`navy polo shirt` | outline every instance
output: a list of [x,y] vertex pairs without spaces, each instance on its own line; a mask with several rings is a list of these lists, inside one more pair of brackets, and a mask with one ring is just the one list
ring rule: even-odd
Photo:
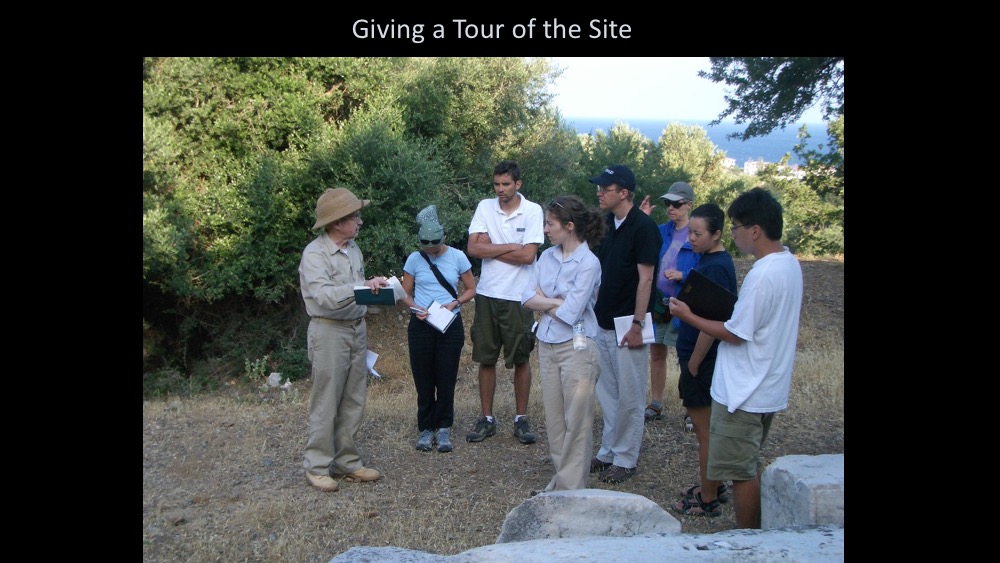
[[[594,252],[600,260],[602,268],[602,278],[594,310],[600,327],[607,330],[614,330],[614,317],[635,314],[636,291],[639,279],[637,264],[652,265],[655,277],[663,238],[655,221],[633,204],[620,227],[615,230],[613,213],[609,212],[605,219],[608,225],[607,233]],[[656,285],[655,280],[650,286],[647,311],[653,311],[653,291]]]

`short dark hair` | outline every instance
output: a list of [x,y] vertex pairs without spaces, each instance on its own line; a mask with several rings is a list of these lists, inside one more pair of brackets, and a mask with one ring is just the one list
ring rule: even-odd
[[719,206],[713,203],[706,203],[694,209],[690,214],[690,218],[700,218],[704,220],[709,233],[709,235],[722,230],[724,226],[725,214]]
[[739,195],[730,205],[727,210],[727,214],[731,220],[738,220],[743,224],[760,226],[767,238],[773,241],[781,239],[783,231],[783,210],[781,205],[769,191],[761,187],[757,187]]
[[504,160],[497,164],[494,169],[493,174],[495,176],[500,175],[509,174],[514,182],[521,180],[521,173],[517,162],[512,160]]

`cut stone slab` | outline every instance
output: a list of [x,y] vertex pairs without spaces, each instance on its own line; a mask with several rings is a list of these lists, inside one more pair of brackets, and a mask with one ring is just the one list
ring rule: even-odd
[[590,536],[625,537],[656,533],[672,535],[680,534],[681,523],[656,503],[641,495],[600,489],[580,489],[578,490],[541,493],[524,501],[506,516],[496,543],[502,543],[542,539],[586,537]]
[[765,469],[761,476],[761,528],[768,529],[824,524],[844,525],[844,454],[826,454],[822,455],[797,455],[780,457]]
[[616,563],[646,563],[664,561],[675,563],[767,563],[776,562],[843,563],[845,559],[844,527],[826,526],[796,527],[772,530],[732,530],[709,534],[659,534],[628,537],[601,537],[569,538],[502,543],[484,546],[449,556],[389,547],[353,547],[332,559],[330,563],[569,563],[612,561]]

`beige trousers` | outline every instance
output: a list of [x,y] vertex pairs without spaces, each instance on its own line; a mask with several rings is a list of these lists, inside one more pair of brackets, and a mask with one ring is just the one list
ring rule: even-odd
[[593,441],[593,428],[595,408],[595,387],[599,373],[599,360],[596,342],[587,338],[587,348],[583,350],[573,350],[572,340],[557,344],[538,342],[540,378],[549,451],[556,473],[546,486],[545,491],[584,489],[588,487],[588,482]]
[[308,435],[303,464],[307,472],[321,476],[333,472],[350,473],[363,467],[361,457],[355,446],[354,438],[362,423],[367,393],[367,368],[366,359],[368,340],[365,320],[353,326],[314,319],[310,321],[307,334],[309,359],[312,365],[312,390],[309,410]]

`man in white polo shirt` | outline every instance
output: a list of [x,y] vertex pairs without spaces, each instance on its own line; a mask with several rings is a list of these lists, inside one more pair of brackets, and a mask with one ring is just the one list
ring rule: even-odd
[[502,348],[507,369],[514,367],[515,408],[514,435],[522,444],[534,443],[536,439],[528,421],[527,408],[531,383],[530,353],[534,347],[534,337],[531,331],[535,315],[520,304],[521,292],[530,280],[539,247],[544,240],[543,226],[544,214],[540,205],[530,201],[519,193],[522,183],[517,162],[507,160],[499,163],[493,171],[493,186],[497,197],[483,200],[478,205],[470,224],[467,255],[483,260],[475,304],[475,318],[470,332],[473,343],[473,360],[480,364],[478,375],[482,416],[467,437],[469,442],[478,442],[496,434],[496,422],[493,416],[493,404],[496,385],[496,365]]

